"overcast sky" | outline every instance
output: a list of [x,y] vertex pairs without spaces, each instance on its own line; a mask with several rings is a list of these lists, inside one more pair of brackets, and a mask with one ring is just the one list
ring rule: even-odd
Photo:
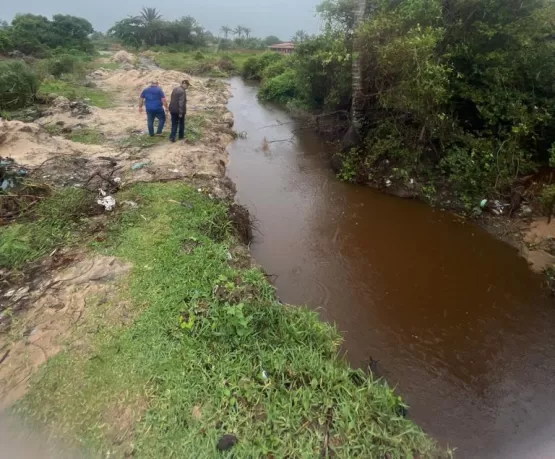
[[31,13],[49,16],[58,13],[70,14],[83,17],[89,20],[97,30],[105,31],[116,21],[128,15],[137,14],[142,6],[156,7],[163,15],[165,19],[173,19],[189,15],[194,17],[207,29],[216,34],[223,24],[233,27],[239,24],[251,28],[254,36],[278,35],[283,41],[290,39],[296,30],[302,29],[310,33],[315,33],[319,27],[319,22],[315,15],[315,7],[321,0],[157,0],[129,0],[125,1],[111,0],[29,0],[3,1],[0,10],[0,19],[11,21],[17,13]]

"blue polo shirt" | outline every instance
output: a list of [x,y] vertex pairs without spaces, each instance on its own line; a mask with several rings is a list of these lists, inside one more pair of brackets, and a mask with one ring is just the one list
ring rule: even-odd
[[161,111],[163,108],[162,99],[164,99],[165,95],[163,91],[160,87],[156,86],[150,86],[142,91],[141,96],[145,101],[145,107],[147,112],[154,112]]

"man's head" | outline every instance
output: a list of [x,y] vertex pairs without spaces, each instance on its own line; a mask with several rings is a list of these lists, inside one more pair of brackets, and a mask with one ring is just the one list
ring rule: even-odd
[[151,81],[151,86],[158,86],[159,84],[158,80],[156,79],[155,79]]
[[183,80],[181,84],[181,85],[183,88],[184,89],[189,89],[187,88],[191,85],[190,84],[189,80]]

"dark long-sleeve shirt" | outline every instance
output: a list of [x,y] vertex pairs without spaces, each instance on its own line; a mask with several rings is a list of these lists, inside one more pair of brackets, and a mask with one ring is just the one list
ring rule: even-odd
[[172,91],[170,103],[169,108],[170,113],[174,114],[178,114],[180,116],[184,116],[186,113],[187,98],[186,93],[182,86],[178,86]]

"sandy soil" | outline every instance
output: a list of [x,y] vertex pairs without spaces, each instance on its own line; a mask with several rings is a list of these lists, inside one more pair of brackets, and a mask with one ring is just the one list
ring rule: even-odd
[[[14,121],[0,121],[0,157],[10,157],[28,170],[31,176],[56,185],[82,186],[97,172],[120,178],[122,183],[190,178],[209,179],[215,195],[229,195],[229,185],[224,177],[227,158],[226,146],[232,139],[233,118],[226,108],[229,91],[223,83],[212,80],[204,80],[173,71],[139,69],[111,71],[100,69],[88,78],[113,96],[114,106],[106,109],[70,104],[67,99],[58,98],[45,116],[33,124]],[[28,282],[10,283],[9,291],[0,291],[0,305],[9,303],[9,310],[19,311],[9,331],[0,334],[0,411],[25,394],[30,377],[46,360],[79,339],[81,319],[87,312],[89,302],[115,293],[116,279],[131,268],[116,259],[83,253],[69,255],[64,268],[56,268]],[[146,129],[146,116],[137,110],[140,91],[152,81],[157,79],[167,94],[186,77],[192,84],[188,92],[188,117],[203,117],[201,139],[192,144],[163,142],[149,148],[129,146],[133,136],[142,135]],[[100,131],[107,141],[102,145],[86,145],[50,135],[46,129],[47,125],[57,125],[69,130],[86,127]],[[149,163],[144,167],[133,171],[132,166],[138,162]],[[119,56],[127,62],[127,56]],[[0,327],[3,319],[0,313]]]
[[[4,300],[9,300],[14,307],[24,310],[9,333],[0,335],[0,359],[5,358],[0,367],[0,412],[26,393],[29,380],[41,364],[64,348],[71,336],[78,338],[82,318],[87,312],[87,307],[94,301],[106,301],[107,296],[116,294],[115,280],[130,269],[130,265],[124,263],[112,257],[96,256],[91,257],[80,253],[68,267],[59,272],[55,272],[38,281],[4,293]],[[19,303],[26,303],[23,309]]]
[[546,217],[532,219],[530,223],[523,228],[522,234],[523,246],[520,251],[530,264],[531,269],[537,272],[541,272],[547,268],[555,265],[555,221],[553,219],[549,224]]
[[[198,176],[222,177],[227,161],[226,145],[232,140],[231,128],[233,121],[225,105],[230,92],[217,81],[197,79],[175,71],[150,70],[115,71],[98,70],[89,78],[114,96],[114,107],[106,109],[91,107],[87,113],[70,108],[67,99],[59,98],[46,116],[33,123],[22,123],[18,121],[3,121],[0,125],[0,156],[7,156],[24,166],[36,167],[47,161],[80,157],[91,163],[86,166],[91,171],[103,165],[97,161],[98,157],[113,157],[122,169],[118,174],[127,182],[171,179]],[[146,130],[146,115],[138,112],[138,102],[141,91],[152,80],[158,79],[167,94],[186,77],[193,83],[188,94],[188,117],[202,117],[203,126],[200,140],[192,144],[164,142],[148,149],[125,146],[126,141],[143,134]],[[100,131],[108,141],[102,146],[80,144],[49,135],[44,126],[56,124],[70,130],[86,127]],[[150,162],[149,166],[136,172],[131,169],[131,165],[138,162]],[[166,135],[169,129],[167,124]]]

